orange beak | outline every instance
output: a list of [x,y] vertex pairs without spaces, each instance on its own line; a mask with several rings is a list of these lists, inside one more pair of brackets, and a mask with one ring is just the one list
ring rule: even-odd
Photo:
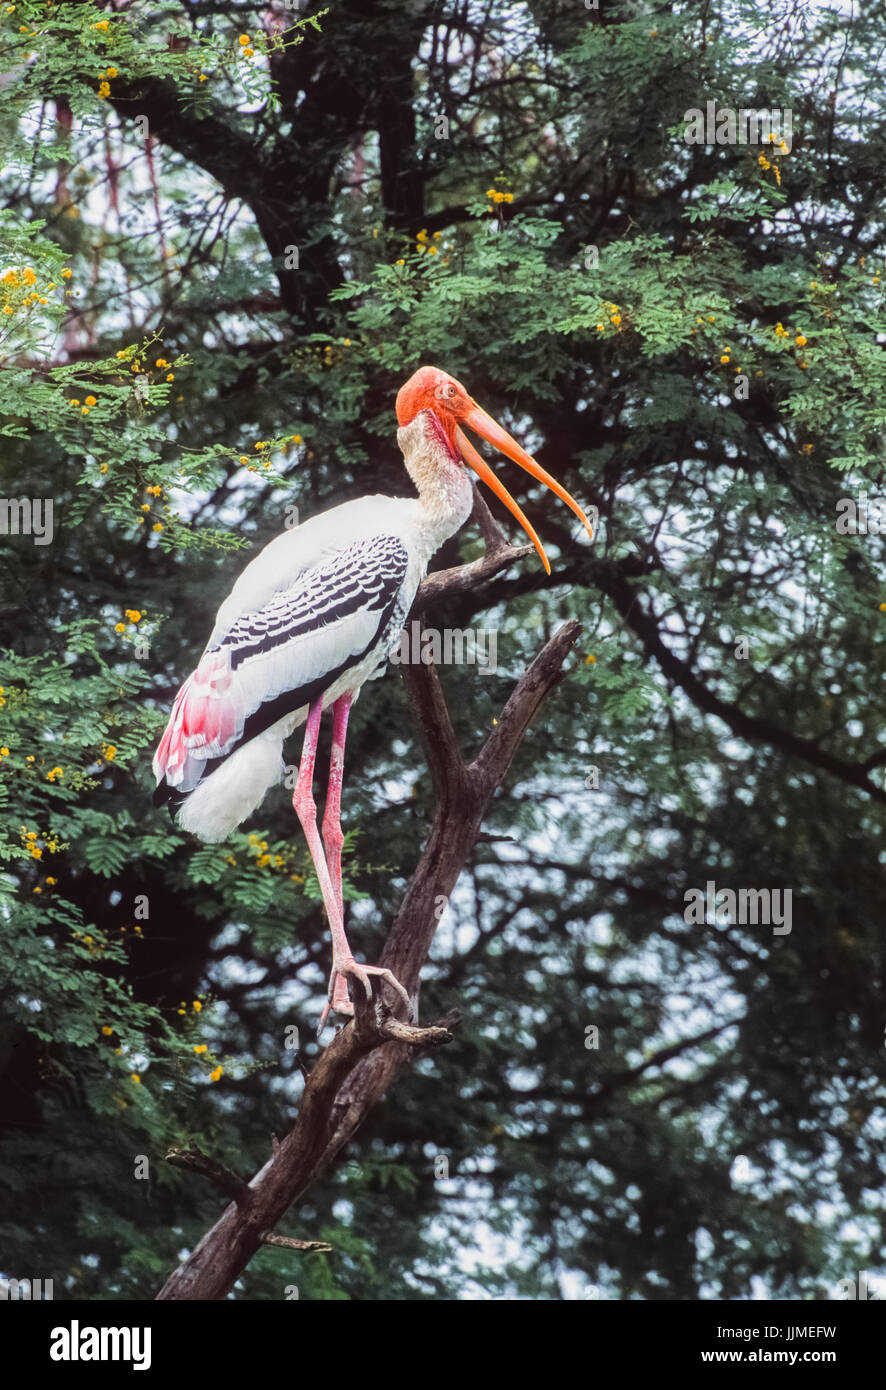
[[[463,417],[463,423],[520,466],[534,478],[543,483],[571,508],[587,529],[589,536],[593,537],[593,529],[586,515],[571,495],[524,450],[498,423],[473,402],[471,408]],[[518,504],[499,480],[459,427],[455,428],[455,438],[464,460],[504,504],[524,529],[538,552],[547,573],[551,572],[550,565],[542,545],[533,527]]]

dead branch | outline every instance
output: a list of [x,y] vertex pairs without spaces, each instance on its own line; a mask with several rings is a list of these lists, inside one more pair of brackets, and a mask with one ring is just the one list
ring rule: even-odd
[[[299,1201],[352,1136],[416,1049],[448,1044],[457,1014],[422,1029],[395,1016],[403,1003],[382,977],[374,977],[371,1001],[355,990],[355,1017],[339,1030],[307,1076],[298,1115],[285,1139],[275,1142],[271,1157],[247,1185],[239,1185],[228,1193],[236,1198],[162,1287],[158,1300],[222,1299],[286,1212]],[[438,924],[440,900],[447,900],[480,835],[483,816],[539,706],[563,676],[563,664],[581,630],[574,620],[559,628],[518,682],[489,738],[471,762],[465,762],[457,743],[438,673],[431,664],[405,667],[411,707],[421,735],[436,794],[435,812],[429,837],[385,943],[380,962],[404,984],[417,1006],[420,974]],[[415,605],[418,609],[448,593],[463,592],[532,549],[508,547],[488,511],[484,517],[478,506],[474,511],[487,543],[486,556],[472,564],[431,576],[423,584]],[[198,1169],[221,1185],[203,1165]]]

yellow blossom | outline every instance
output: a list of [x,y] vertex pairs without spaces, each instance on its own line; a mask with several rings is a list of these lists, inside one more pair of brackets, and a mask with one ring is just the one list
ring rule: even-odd
[[163,523],[157,522],[153,525],[152,530],[155,532],[161,532],[164,528]]
[[104,1025],[101,1030],[104,1036],[110,1036],[114,1030],[110,1026]]
[[102,81],[97,90],[97,94],[100,99],[106,99],[110,94],[110,87],[108,81]]
[[141,1078],[139,1074],[135,1073],[130,1073],[130,1079],[136,1084],[141,1084]]
[[206,1044],[199,1045],[194,1045],[193,1050],[197,1055],[203,1054],[207,1052],[208,1048]]
[[113,761],[116,756],[117,750],[116,746],[112,745],[103,746],[104,757],[109,761]]
[[193,1000],[193,1008],[195,1012],[200,1012],[203,1006],[201,1000]]
[[125,611],[125,615],[129,620],[130,622],[137,623],[141,620],[142,614],[141,610],[127,609]]
[[219,1065],[214,1069],[210,1075],[210,1081],[217,1082],[223,1074],[223,1067]]
[[70,279],[73,273],[71,269],[67,268],[63,268],[60,273],[62,278],[66,279]]
[[107,77],[111,79],[115,78],[118,74],[116,67],[110,66],[107,70]]

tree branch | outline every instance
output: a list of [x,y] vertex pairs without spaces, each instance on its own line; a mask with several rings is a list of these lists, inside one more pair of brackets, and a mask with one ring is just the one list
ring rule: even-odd
[[[160,1290],[158,1300],[222,1299],[286,1211],[303,1196],[355,1132],[415,1050],[449,1043],[456,1015],[428,1028],[411,1026],[395,1016],[401,1000],[382,977],[372,977],[374,990],[371,1001],[355,990],[355,1016],[335,1036],[307,1077],[296,1122],[249,1185],[221,1169],[234,1201]],[[410,699],[428,754],[437,796],[432,830],[383,948],[381,964],[392,971],[418,1003],[419,975],[446,902],[479,836],[484,813],[536,711],[563,675],[563,663],[580,630],[580,623],[568,622],[552,637],[517,684],[494,731],[474,761],[466,766],[457,744],[436,669],[422,664],[405,667]],[[203,1156],[198,1169],[221,1186],[218,1168]],[[509,564],[515,553],[498,549],[498,560]]]

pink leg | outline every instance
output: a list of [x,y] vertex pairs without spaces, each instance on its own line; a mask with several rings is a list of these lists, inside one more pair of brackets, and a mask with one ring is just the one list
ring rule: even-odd
[[352,700],[352,695],[346,693],[338,698],[333,705],[333,728],[329,778],[326,805],[322,826],[322,836],[333,886],[342,920],[344,915],[342,888],[341,857],[344,837],[341,828],[340,815],[346,733]]
[[[321,1018],[321,1029],[331,1009],[351,1016],[354,1010],[347,993],[346,975],[352,975],[363,984],[368,999],[373,998],[369,975],[381,975],[393,985],[409,1007],[409,995],[388,969],[357,965],[344,932],[341,881],[341,850],[342,836],[339,819],[344,741],[350,700],[340,711],[336,702],[328,803],[332,803],[324,820],[324,837],[327,832],[325,819],[329,819],[329,842],[332,847],[337,888],[330,873],[317,827],[317,811],[312,792],[313,777],[322,711],[322,696],[309,706],[302,756],[293,797],[293,805],[306,837],[330,924],[333,948],[333,960],[328,999]],[[336,787],[336,753],[339,764]]]

